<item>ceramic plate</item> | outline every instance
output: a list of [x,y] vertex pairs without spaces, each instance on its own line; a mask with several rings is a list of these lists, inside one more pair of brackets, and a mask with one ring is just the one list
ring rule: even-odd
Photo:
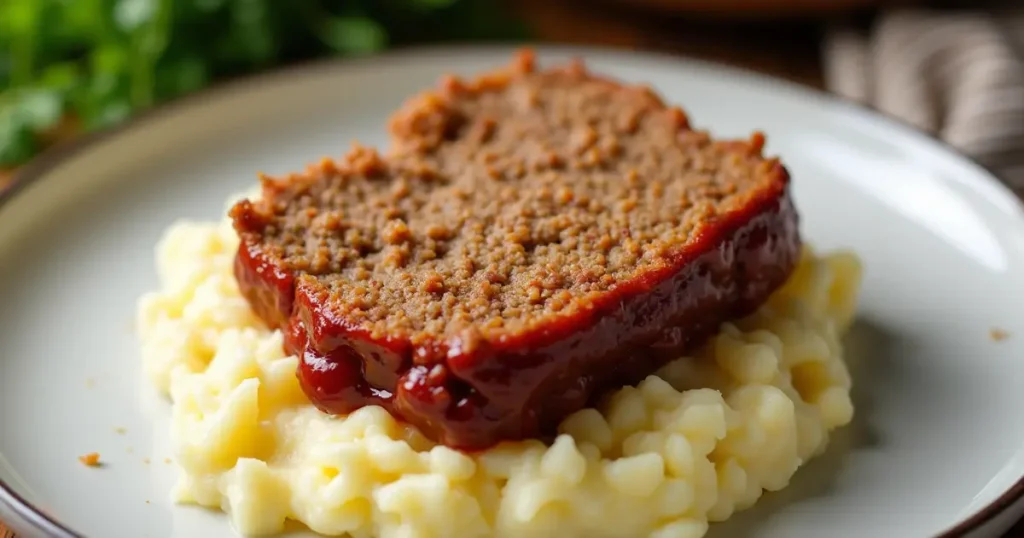
[[[996,536],[1021,515],[1024,467],[1024,315],[1024,209],[992,175],[924,135],[851,104],[780,81],[677,58],[588,49],[543,48],[539,52],[544,63],[583,55],[594,69],[628,81],[648,83],[690,112],[693,122],[723,136],[746,136],[756,128],[768,133],[768,152],[780,154],[791,170],[805,238],[820,248],[853,248],[862,256],[867,271],[858,321],[848,339],[848,355],[855,382],[856,423],[838,432],[827,453],[799,471],[789,490],[764,497],[755,508],[711,529],[711,538],[742,536],[799,538],[885,536]],[[27,535],[203,538],[230,535],[228,520],[220,513],[168,502],[175,473],[167,439],[169,404],[144,384],[132,329],[136,297],[157,286],[152,249],[165,228],[177,219],[218,219],[228,196],[254,185],[256,171],[284,173],[327,155],[341,155],[355,138],[372,145],[385,143],[384,118],[411,93],[431,85],[444,71],[473,72],[507,62],[512,49],[481,47],[400,52],[356,61],[308,66],[221,87],[157,111],[121,129],[88,140],[26,168],[19,184],[0,199],[0,517]],[[103,469],[86,468],[77,456],[96,451],[109,463]],[[999,342],[991,336],[993,328],[1010,335]]]

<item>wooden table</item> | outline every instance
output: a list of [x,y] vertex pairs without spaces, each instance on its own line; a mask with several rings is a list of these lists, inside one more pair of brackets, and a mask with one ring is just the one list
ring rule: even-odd
[[[824,84],[820,55],[821,20],[796,20],[774,23],[770,27],[755,22],[733,23],[687,20],[682,17],[646,14],[611,6],[594,7],[599,3],[586,0],[567,1],[539,0],[519,0],[517,8],[542,40],[584,45],[593,45],[674,53],[723,63],[766,73],[820,89]],[[1024,521],[1006,536],[1024,536]],[[0,524],[0,538],[14,538],[14,534]],[[11,176],[0,170],[0,189]]]

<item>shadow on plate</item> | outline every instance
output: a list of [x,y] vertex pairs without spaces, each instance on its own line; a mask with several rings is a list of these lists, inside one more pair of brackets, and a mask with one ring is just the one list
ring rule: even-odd
[[853,421],[848,425],[833,432],[827,450],[799,469],[787,487],[777,492],[767,492],[752,508],[738,513],[725,522],[712,525],[705,538],[753,538],[764,529],[769,520],[787,510],[799,509],[800,503],[832,494],[839,478],[842,474],[847,457],[851,452],[875,447],[882,442],[876,430],[872,428],[873,405],[872,388],[870,384],[857,382],[872,379],[871,373],[885,368],[880,362],[888,355],[887,350],[893,338],[877,325],[863,319],[857,319],[844,339],[844,353],[853,381],[851,396],[856,410]]

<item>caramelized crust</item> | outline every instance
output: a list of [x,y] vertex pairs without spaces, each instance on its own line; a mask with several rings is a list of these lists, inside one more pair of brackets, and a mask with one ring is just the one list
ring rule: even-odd
[[717,141],[692,128],[679,108],[665,106],[649,88],[627,86],[589,74],[580,63],[542,71],[535,68],[532,55],[524,52],[507,68],[466,81],[447,77],[437,89],[411,99],[391,118],[392,147],[386,156],[358,145],[339,161],[325,160],[302,173],[276,179],[264,178],[262,199],[238,203],[230,212],[242,241],[236,271],[243,291],[263,320],[287,331],[290,351],[304,356],[301,378],[313,401],[329,412],[346,412],[371,402],[384,405],[443,443],[480,448],[501,439],[533,436],[582,406],[594,391],[639,380],[672,356],[699,342],[721,322],[754,309],[789,275],[799,249],[795,212],[787,194],[788,174],[777,160],[762,157],[763,135],[740,141]]

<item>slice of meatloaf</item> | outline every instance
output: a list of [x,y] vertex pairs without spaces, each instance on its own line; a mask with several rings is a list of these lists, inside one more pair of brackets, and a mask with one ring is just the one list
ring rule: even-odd
[[691,129],[682,110],[665,106],[654,93],[592,76],[579,64],[537,71],[526,52],[508,68],[469,81],[447,78],[439,89],[413,98],[392,119],[393,146],[386,156],[359,146],[339,161],[326,160],[296,175],[263,181],[262,199],[241,201],[230,211],[241,240],[235,271],[243,293],[268,325],[285,330],[287,350],[300,356],[299,378],[310,399],[326,413],[346,413],[368,404],[382,405],[438,442],[463,449],[484,448],[498,441],[543,436],[599,391],[636,382],[706,338],[724,321],[752,312],[789,276],[798,256],[797,216],[788,193],[788,174],[778,160],[761,157],[763,137],[756,133],[749,141],[713,141],[706,133]]

